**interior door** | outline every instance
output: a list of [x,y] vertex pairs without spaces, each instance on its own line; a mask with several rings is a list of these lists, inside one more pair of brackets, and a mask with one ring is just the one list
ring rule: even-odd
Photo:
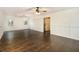
[[45,17],[44,20],[44,32],[49,32],[50,34],[50,17]]

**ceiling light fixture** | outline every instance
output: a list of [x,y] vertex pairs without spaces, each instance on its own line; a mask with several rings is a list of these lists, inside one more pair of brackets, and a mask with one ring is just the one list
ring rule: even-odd
[[41,14],[37,12],[36,12],[36,14]]
[[36,7],[36,14],[40,14],[39,9],[39,7]]

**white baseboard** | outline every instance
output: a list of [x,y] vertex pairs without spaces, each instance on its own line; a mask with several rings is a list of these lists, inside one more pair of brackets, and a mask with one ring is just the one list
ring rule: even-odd
[[52,34],[50,35],[55,35],[68,38],[75,40],[79,40],[79,38],[75,37],[64,36],[62,35],[56,34]]

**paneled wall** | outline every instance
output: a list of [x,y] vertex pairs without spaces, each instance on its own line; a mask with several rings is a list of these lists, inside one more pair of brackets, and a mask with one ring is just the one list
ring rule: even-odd
[[79,8],[74,8],[72,9],[64,10],[59,12],[53,13],[51,23],[51,34],[59,35],[60,36],[71,38],[79,40]]
[[[43,29],[44,23],[44,19],[43,18],[45,17],[38,15],[32,15],[34,16],[24,17],[18,17],[10,16],[6,16],[6,19],[4,25],[4,30],[6,31],[19,30],[26,29],[30,29],[38,31],[43,32],[44,27]],[[10,26],[9,24],[9,20],[13,20],[13,26]],[[26,26],[25,23],[24,25],[25,21],[27,21],[27,22]]]
[[35,15],[31,17],[30,18],[29,23],[29,27],[30,29],[42,32],[44,31],[44,26],[43,28],[44,24],[44,17],[39,15]]
[[0,11],[0,40],[4,32],[4,27],[3,24],[4,26],[5,14],[4,13]]
[[[5,31],[17,30],[28,29],[29,27],[28,23],[29,24],[28,22],[29,18],[25,17],[20,17],[10,16],[6,16],[6,19],[4,27],[5,25]],[[10,21],[13,21],[13,24],[9,24]]]

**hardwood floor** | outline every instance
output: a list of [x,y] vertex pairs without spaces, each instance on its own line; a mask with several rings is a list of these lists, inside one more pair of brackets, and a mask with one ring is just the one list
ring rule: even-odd
[[23,30],[13,31],[5,32],[3,36],[0,41],[0,51],[7,52],[24,52],[28,51],[29,52],[62,52],[65,51],[63,52],[73,51],[71,52],[79,51],[79,41],[67,38],[54,35],[45,34],[41,32],[36,31],[28,29],[27,30]]

